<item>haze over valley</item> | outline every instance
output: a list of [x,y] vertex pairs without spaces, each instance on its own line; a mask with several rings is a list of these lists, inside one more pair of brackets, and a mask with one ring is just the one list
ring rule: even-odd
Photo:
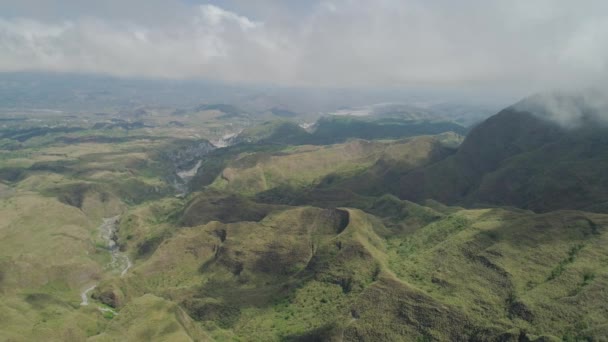
[[0,341],[601,341],[608,340],[608,96],[605,85],[608,57],[608,6],[600,1],[479,2],[475,1],[300,1],[178,0],[81,2],[24,0],[0,2]]

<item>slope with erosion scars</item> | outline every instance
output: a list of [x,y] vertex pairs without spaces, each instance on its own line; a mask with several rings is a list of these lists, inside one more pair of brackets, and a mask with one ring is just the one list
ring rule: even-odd
[[[180,303],[193,318],[204,323],[216,338],[222,339],[233,334],[253,339],[276,340],[287,338],[334,336],[373,338],[380,336],[390,336],[405,339],[415,339],[421,336],[465,336],[471,325],[457,309],[440,303],[397,279],[388,268],[385,242],[378,234],[384,236],[391,235],[379,219],[354,209],[320,209],[306,206],[272,213],[258,223],[252,222],[228,223],[211,222],[203,226],[184,228],[160,244],[150,258],[134,268],[130,276],[100,285],[103,291],[112,291],[127,304],[147,293],[153,293]],[[387,326],[379,308],[390,308],[394,301],[390,296],[379,296],[378,290],[387,286],[399,298],[410,298],[410,304],[415,306],[415,320],[401,316],[394,318],[394,324]],[[442,318],[432,319],[435,309],[446,313]],[[459,322],[449,331],[445,330],[448,323]],[[414,304],[423,299],[422,304]]]
[[[275,276],[286,276],[304,268],[310,258],[312,241],[311,231],[338,224],[343,218],[338,212],[313,208],[297,208],[273,213],[258,223],[254,222],[223,223],[211,222],[202,226],[181,229],[173,236],[162,242],[151,256],[140,265],[134,268],[132,276],[121,279],[121,283],[140,282],[135,288],[141,285],[152,288],[177,287],[190,283],[191,277],[199,277],[201,273],[212,272],[218,273],[216,280],[223,278],[239,278],[243,280],[250,276],[253,283],[263,278],[270,280]],[[129,285],[125,292],[129,293]]]
[[396,277],[388,265],[388,258],[385,240],[379,237],[392,234],[376,218],[360,211],[350,209],[354,224],[345,230],[345,235],[358,243],[372,258],[376,265],[372,279],[359,293],[353,300],[350,306],[350,315],[351,319],[348,324],[337,330],[344,340],[409,340],[422,339],[457,340],[474,338],[482,329],[474,325],[463,312],[453,306],[444,304]]
[[598,338],[592,331],[601,327],[608,318],[608,313],[596,304],[605,301],[605,293],[597,292],[606,285],[608,270],[605,263],[608,255],[603,245],[608,237],[606,230],[608,216],[604,215],[569,211],[535,214],[523,211],[499,209],[479,210],[463,210],[420,229],[405,239],[389,239],[389,265],[400,278],[417,287],[440,301],[457,307],[477,325],[504,331],[519,331],[531,336],[550,335],[556,337]]
[[403,340],[499,340],[525,336],[530,339],[572,336],[603,336],[600,329],[607,316],[597,298],[603,298],[602,290],[608,282],[607,255],[605,251],[607,216],[573,211],[538,214],[516,209],[453,210],[408,234],[385,226],[380,219],[355,209],[324,209],[301,207],[272,212],[260,222],[210,223],[181,230],[161,244],[150,258],[134,269],[132,276],[120,280],[111,287],[120,291],[126,303],[148,292],[179,302],[194,319],[202,322],[216,339],[238,336],[267,340],[311,338],[354,340],[366,339]]

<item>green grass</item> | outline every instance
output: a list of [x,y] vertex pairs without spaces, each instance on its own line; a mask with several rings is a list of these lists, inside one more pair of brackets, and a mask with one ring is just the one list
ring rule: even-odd
[[[87,130],[30,137],[20,149],[0,154],[0,294],[0,340],[228,340],[240,341],[363,340],[417,341],[522,339],[535,340],[600,340],[607,335],[605,302],[608,283],[608,216],[574,210],[539,213],[513,208],[467,209],[446,206],[436,201],[411,202],[398,197],[409,179],[428,167],[444,177],[418,194],[446,191],[459,198],[461,182],[471,176],[456,160],[453,148],[458,142],[454,136],[412,138],[395,141],[350,141],[329,146],[287,145],[279,139],[296,139],[302,133],[291,124],[276,123],[250,129],[257,142],[210,152],[191,186],[196,190],[184,198],[174,198],[170,185],[171,154],[201,141],[175,138],[193,133],[187,128],[152,128],[135,132]],[[601,183],[598,169],[588,169],[592,159],[579,160],[589,142],[602,146],[602,138],[592,134],[579,144],[577,138],[560,163],[548,165],[555,152],[545,146],[538,151],[510,156],[496,173],[490,173],[478,186],[488,191],[509,173],[522,184],[513,187],[547,195],[577,185],[570,172]],[[135,264],[123,277],[105,267],[110,257],[97,229],[102,218],[121,214],[117,242]],[[547,164],[546,173],[529,187],[519,170],[538,171],[532,162],[537,158]],[[96,283],[89,306],[80,306],[80,292]],[[341,118],[331,124],[349,128],[361,126],[361,122]],[[535,146],[529,137],[514,137],[518,147]],[[202,125],[204,112],[181,118]],[[601,194],[592,189],[582,197],[601,199]],[[484,155],[497,146],[484,147],[479,152]],[[395,125],[399,122],[386,121],[374,124]],[[99,311],[110,306],[118,313]],[[412,178],[423,185],[431,180]],[[566,177],[558,186],[553,180]]]
[[[553,280],[560,276],[565,270],[568,265],[574,262],[576,257],[578,253],[585,245],[580,244],[571,248],[568,252],[568,257],[565,259],[560,261],[556,267],[552,269],[550,275],[548,276],[547,281]],[[590,280],[586,279],[585,281]]]
[[[204,174],[207,179],[205,183],[218,190],[237,192],[246,195],[253,195],[278,189],[290,188],[296,191],[313,188],[348,189],[365,194],[381,195],[388,192],[389,183],[397,174],[433,161],[437,155],[443,154],[445,150],[440,141],[431,137],[420,137],[401,141],[372,142],[360,140],[354,140],[346,143],[327,146],[300,146],[295,148],[272,150],[259,150],[243,151],[241,146],[240,153],[213,155],[209,156],[210,160],[203,163],[200,173]],[[386,165],[395,167],[390,176],[385,169]],[[215,179],[211,182],[213,175]]]

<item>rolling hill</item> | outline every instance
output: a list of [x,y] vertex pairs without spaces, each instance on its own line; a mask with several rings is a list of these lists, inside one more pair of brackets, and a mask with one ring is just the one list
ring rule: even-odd
[[273,121],[244,130],[235,145],[218,149],[200,137],[183,138],[193,131],[191,127],[136,128],[134,133],[93,125],[73,130],[33,130],[30,138],[20,125],[5,129],[2,143],[13,148],[0,151],[0,340],[101,341],[251,341],[601,341],[608,338],[608,222],[607,129],[603,124],[601,111],[582,100],[560,96],[557,101],[576,109],[576,125],[557,118],[551,107],[542,107],[534,97],[502,111],[471,129],[463,141],[453,124],[335,117],[321,120],[312,134],[289,121]]

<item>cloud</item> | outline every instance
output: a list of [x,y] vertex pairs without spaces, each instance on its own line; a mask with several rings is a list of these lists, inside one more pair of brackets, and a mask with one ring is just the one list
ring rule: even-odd
[[253,7],[250,2],[224,1],[232,10],[213,4],[188,5],[155,0],[147,12],[143,10],[145,3],[131,2],[130,8],[120,11],[119,2],[111,1],[121,13],[114,15],[111,7],[99,8],[99,16],[84,9],[76,10],[67,18],[58,15],[46,16],[29,12],[23,5],[15,7],[13,16],[0,18],[0,71],[43,70],[101,73],[122,76],[182,78],[204,78],[238,82],[256,82],[295,85],[374,86],[430,85],[522,87],[536,89],[561,86],[577,86],[595,82],[606,77],[608,58],[608,23],[605,19],[608,4],[600,1],[489,1],[471,0],[460,1],[386,0],[369,1],[345,0],[307,2],[308,7],[265,0]]
[[[242,74],[245,79],[249,77],[239,60],[244,52],[250,53],[252,58],[258,58],[273,50],[272,42],[268,41],[261,23],[211,5],[201,5],[179,25],[161,28],[131,23],[117,23],[89,17],[57,23],[45,23],[29,19],[0,19],[0,69],[7,71],[34,69],[42,70],[106,73],[121,76],[169,77],[183,78],[194,76],[235,79],[237,74]],[[237,67],[233,72],[227,68]]]
[[524,99],[514,106],[517,110],[530,112],[540,117],[551,121],[567,129],[574,129],[582,127],[597,126],[599,125],[604,126],[608,125],[608,92],[605,88],[593,88],[581,89],[575,92],[547,92],[534,95]]
[[236,25],[240,27],[244,31],[248,30],[253,29],[261,25],[261,23],[252,21],[248,18],[229,11],[227,11],[219,7],[212,5],[202,5],[200,7],[201,15],[203,20],[201,25],[208,25],[212,27],[223,27],[225,23],[232,25]]

